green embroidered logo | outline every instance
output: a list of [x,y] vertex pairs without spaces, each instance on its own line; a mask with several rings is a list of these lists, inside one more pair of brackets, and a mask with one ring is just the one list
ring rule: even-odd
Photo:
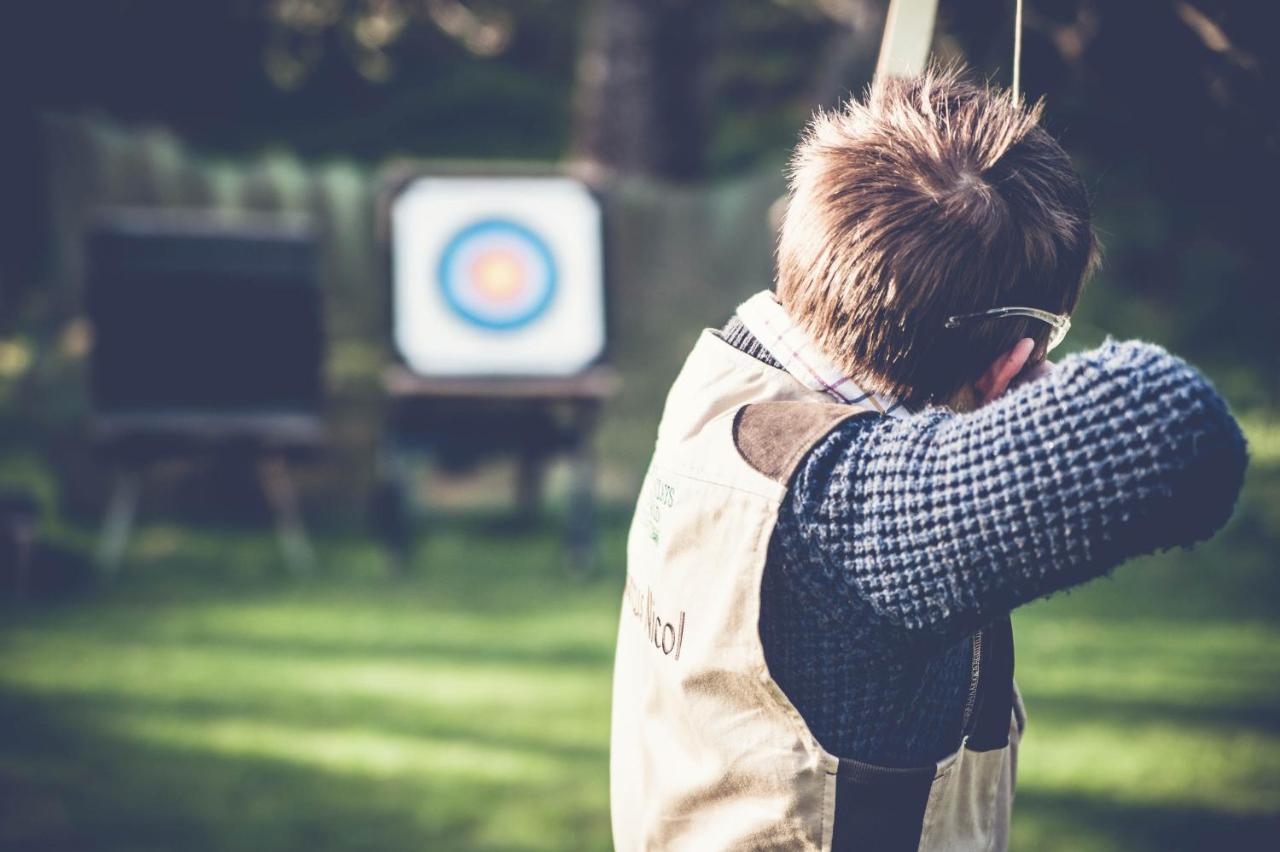
[[650,475],[648,482],[647,513],[649,538],[652,543],[657,544],[660,537],[660,527],[663,513],[674,505],[675,499],[675,488],[673,484],[667,482],[655,475]]

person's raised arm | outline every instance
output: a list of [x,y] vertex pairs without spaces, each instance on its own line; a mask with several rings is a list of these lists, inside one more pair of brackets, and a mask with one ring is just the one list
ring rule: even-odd
[[813,449],[797,474],[790,500],[806,544],[826,569],[823,577],[793,575],[789,581],[809,586],[815,600],[827,600],[833,615],[869,611],[885,636],[931,644],[955,640],[1024,603],[1099,575],[1134,556],[1208,538],[1229,519],[1242,483],[1246,460],[1245,441],[1226,404],[1199,372],[1157,346],[1138,342],[1107,343],[1098,349],[1068,357],[1046,375],[1019,386],[980,409],[963,415],[935,409],[901,420],[845,423]]

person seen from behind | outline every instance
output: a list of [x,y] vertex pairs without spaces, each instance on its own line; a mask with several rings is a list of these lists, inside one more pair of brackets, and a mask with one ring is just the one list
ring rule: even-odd
[[1085,185],[1058,143],[1041,126],[1041,107],[967,80],[961,71],[932,69],[914,78],[884,80],[862,98],[814,118],[793,155],[786,212],[777,247],[776,286],[745,301],[722,328],[703,332],[670,391],[628,542],[628,570],[615,664],[611,764],[613,832],[618,850],[822,849],[981,850],[1006,848],[1025,713],[1013,679],[1013,609],[1103,575],[1136,556],[1206,540],[1229,520],[1247,464],[1244,437],[1222,398],[1194,367],[1150,342],[1114,340],[1050,363],[1098,255]]

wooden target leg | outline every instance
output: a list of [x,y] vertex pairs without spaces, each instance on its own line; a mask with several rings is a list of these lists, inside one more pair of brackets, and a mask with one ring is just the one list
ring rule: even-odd
[[568,504],[567,543],[570,572],[577,576],[588,576],[594,572],[596,555],[594,507],[595,463],[593,446],[594,406],[583,406],[577,414],[578,437],[573,447],[570,460],[570,483]]
[[373,525],[383,542],[389,571],[394,575],[404,574],[410,564],[414,528],[413,505],[413,466],[407,454],[394,436],[390,435],[383,438],[383,444],[378,456],[378,477],[373,498]]
[[522,451],[518,460],[516,476],[516,508],[521,521],[525,523],[531,523],[536,519],[541,501],[546,463],[546,457],[539,449],[529,448]]
[[314,569],[316,558],[302,520],[296,489],[284,458],[269,455],[258,462],[259,481],[273,512],[278,538],[289,569],[296,575],[309,574]]
[[105,516],[96,554],[97,561],[103,574],[110,578],[117,576],[131,535],[141,491],[141,474],[137,471],[125,471],[117,475]]

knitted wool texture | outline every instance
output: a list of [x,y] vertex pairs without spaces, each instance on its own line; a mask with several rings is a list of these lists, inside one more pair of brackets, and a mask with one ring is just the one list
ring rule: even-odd
[[[1108,341],[1102,348],[1067,357],[1045,377],[1017,388],[973,413],[959,414],[936,408],[902,420],[873,416],[852,418],[824,438],[803,461],[778,518],[762,582],[761,636],[771,673],[826,749],[839,756],[891,766],[917,766],[937,760],[959,747],[970,673],[971,634],[1022,604],[1100,575],[1133,556],[1206,539],[1228,520],[1242,483],[1246,459],[1244,438],[1222,399],[1198,371],[1153,344]],[[768,362],[772,361],[735,318],[721,332],[726,341]]]

